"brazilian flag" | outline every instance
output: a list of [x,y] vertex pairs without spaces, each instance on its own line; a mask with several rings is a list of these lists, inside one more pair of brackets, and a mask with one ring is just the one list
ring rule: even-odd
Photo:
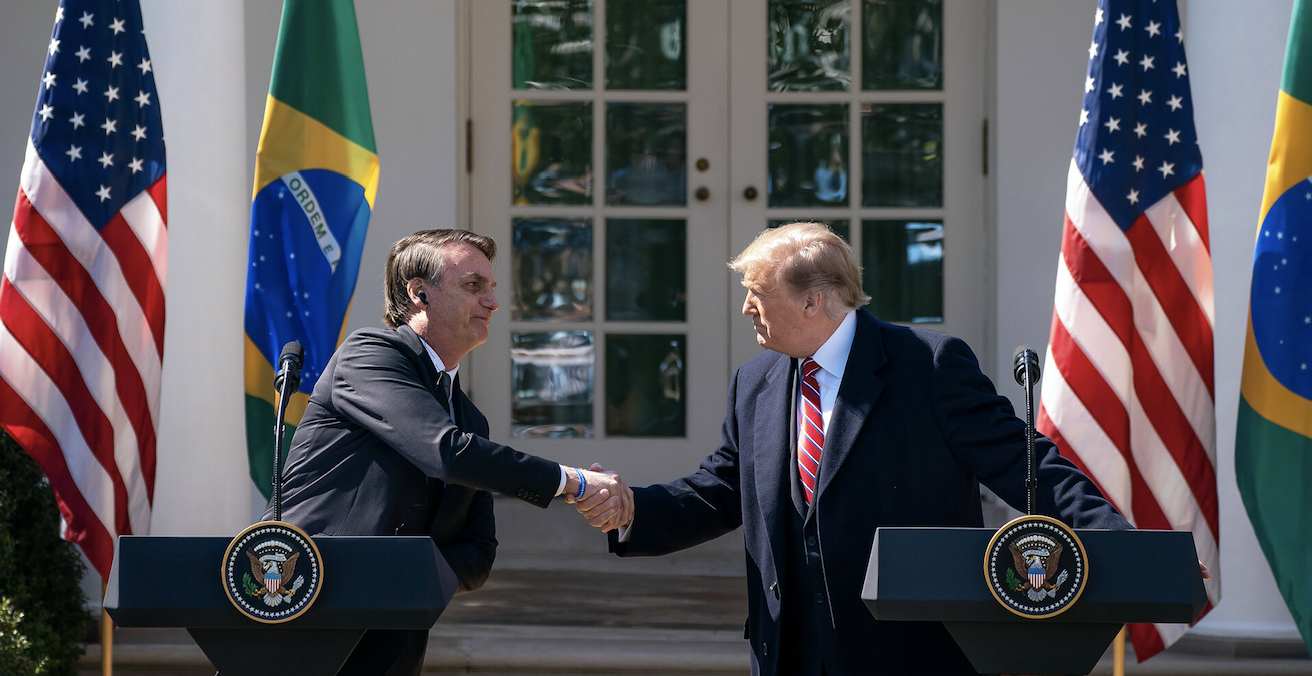
[[1305,0],[1295,0],[1254,254],[1249,318],[1237,426],[1235,458],[1238,487],[1259,542],[1270,565],[1278,587],[1306,643],[1312,648],[1312,341],[1312,39],[1312,8]]
[[285,0],[256,164],[251,216],[245,309],[245,400],[247,441],[252,481],[268,496],[272,493],[273,435],[276,395],[273,385],[276,362],[284,344],[295,339],[305,348],[300,390],[291,397],[287,410],[288,438],[301,419],[311,391],[342,337],[380,176],[357,24],[352,0]]

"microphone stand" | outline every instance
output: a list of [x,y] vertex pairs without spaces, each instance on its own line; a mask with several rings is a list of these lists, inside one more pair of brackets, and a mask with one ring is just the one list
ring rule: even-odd
[[1035,439],[1037,435],[1034,416],[1034,389],[1035,381],[1032,363],[1027,359],[1023,371],[1024,381],[1023,386],[1025,393],[1026,419],[1027,469],[1027,476],[1025,484],[1027,489],[1027,509],[1028,515],[1033,516],[1036,512],[1036,501],[1037,477]]
[[283,377],[279,391],[279,402],[276,414],[274,433],[275,438],[274,459],[274,469],[272,483],[275,521],[281,521],[282,509],[282,468],[283,462],[282,453],[285,428],[285,416],[292,387],[292,376]]

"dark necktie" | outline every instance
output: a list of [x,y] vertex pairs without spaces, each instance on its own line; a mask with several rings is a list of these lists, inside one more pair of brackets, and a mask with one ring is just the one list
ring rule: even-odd
[[450,392],[451,384],[451,378],[447,372],[443,371],[439,373],[436,388],[436,393],[443,408],[451,414],[451,408],[450,404],[451,398]]

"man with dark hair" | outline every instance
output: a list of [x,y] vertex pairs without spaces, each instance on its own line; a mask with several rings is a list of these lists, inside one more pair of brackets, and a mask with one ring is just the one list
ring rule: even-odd
[[[980,370],[972,351],[961,340],[938,332],[883,323],[860,308],[870,300],[861,287],[861,272],[850,246],[822,224],[797,223],[763,233],[729,265],[742,276],[746,294],[742,312],[751,319],[763,352],[740,367],[731,382],[721,444],[693,474],[666,484],[635,489],[634,522],[611,537],[611,549],[622,556],[659,555],[696,545],[743,526],[747,552],[748,620],[753,674],[789,676],[852,676],[868,674],[974,674],[970,664],[941,623],[876,621],[859,598],[876,529],[881,526],[983,526],[979,484],[984,483],[1013,505],[1025,505],[1026,428]],[[1075,466],[1059,456],[1050,440],[1038,438],[1039,511],[1081,528],[1128,529],[1129,525]],[[607,525],[615,497],[598,496],[575,505],[596,525]]]
[[[488,422],[461,390],[457,373],[461,358],[487,340],[490,317],[498,307],[491,262],[497,251],[492,239],[462,230],[427,230],[400,239],[389,252],[385,273],[385,329],[367,328],[352,333],[336,351],[314,389],[292,443],[285,470],[283,519],[315,535],[430,535],[459,580],[461,593],[479,588],[488,577],[496,550],[491,490],[545,508],[557,494],[573,499],[599,494],[614,497],[610,527],[631,518],[632,492],[613,474],[568,467],[487,440]],[[419,674],[427,641],[427,631],[369,631],[363,637],[340,674]],[[272,518],[272,504],[263,517]]]

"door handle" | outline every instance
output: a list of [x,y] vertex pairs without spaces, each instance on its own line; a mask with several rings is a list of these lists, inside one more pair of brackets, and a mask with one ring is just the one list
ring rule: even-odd
[[743,197],[748,201],[752,201],[756,199],[758,193],[757,189],[753,186],[749,186],[744,189],[743,193]]

